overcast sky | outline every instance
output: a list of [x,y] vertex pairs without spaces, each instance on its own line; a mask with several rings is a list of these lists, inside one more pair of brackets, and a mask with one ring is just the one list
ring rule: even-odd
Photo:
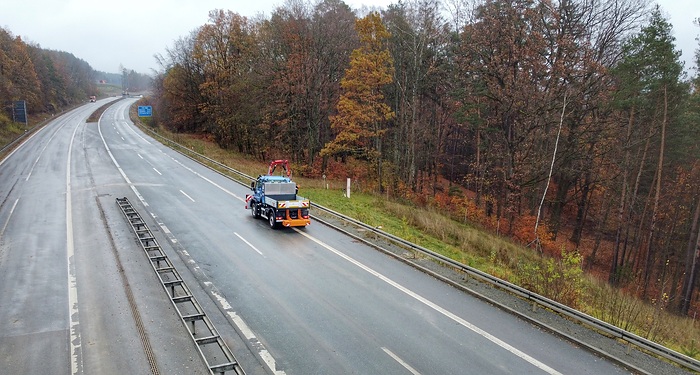
[[[86,61],[96,70],[117,73],[120,65],[148,75],[159,68],[153,55],[164,54],[166,48],[172,47],[175,40],[188,35],[191,31],[207,22],[209,11],[215,9],[231,10],[245,16],[252,17],[261,13],[268,17],[275,7],[282,4],[283,0],[126,0],[110,2],[98,0],[4,0],[0,12],[0,25],[26,42],[39,44],[43,48],[69,52]],[[700,32],[700,28],[693,24],[693,19],[700,18],[700,7],[697,0],[657,0],[673,25],[677,48],[682,50],[687,71],[693,64],[693,54],[698,45],[695,39]],[[384,7],[399,0],[344,0],[353,8],[360,8],[363,4]]]

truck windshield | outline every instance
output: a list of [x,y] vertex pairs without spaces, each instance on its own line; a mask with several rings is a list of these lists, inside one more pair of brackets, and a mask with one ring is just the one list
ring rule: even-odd
[[270,196],[275,195],[279,195],[296,194],[296,184],[292,182],[276,182],[274,183],[265,183],[265,194]]

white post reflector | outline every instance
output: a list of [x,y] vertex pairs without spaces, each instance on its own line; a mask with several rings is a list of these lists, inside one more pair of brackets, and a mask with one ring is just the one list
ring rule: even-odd
[[351,179],[349,178],[347,178],[346,195],[347,198],[350,198],[350,191]]

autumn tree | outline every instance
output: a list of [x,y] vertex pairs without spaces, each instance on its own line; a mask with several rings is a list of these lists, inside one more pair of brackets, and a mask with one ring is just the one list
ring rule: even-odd
[[26,101],[28,113],[53,112],[72,104],[83,102],[96,91],[95,72],[87,62],[67,52],[44,49],[36,44],[27,44],[19,37],[15,37],[7,30],[0,28],[0,101],[3,107],[13,101],[22,100]]
[[287,1],[284,6],[276,8],[269,21],[264,22],[264,37],[262,41],[270,54],[264,66],[259,68],[261,73],[270,84],[266,97],[269,104],[265,109],[265,127],[269,129],[269,136],[279,147],[275,151],[281,155],[271,155],[272,159],[282,157],[305,162],[314,159],[307,154],[309,141],[308,137],[312,127],[310,118],[316,78],[316,65],[311,53],[314,48],[311,28],[310,9],[303,1]]
[[43,110],[53,113],[59,109],[69,105],[71,97],[68,94],[68,87],[69,83],[65,81],[50,55],[38,46],[34,46],[30,45],[28,50],[38,79],[41,83],[41,101],[43,105]]
[[199,62],[193,56],[196,34],[195,30],[188,36],[179,38],[172,47],[168,48],[165,56],[159,56],[158,60],[162,70],[156,77],[154,81],[154,119],[173,131],[184,132],[203,132],[208,131],[206,116],[199,110],[206,100],[199,88],[204,83],[204,74]]
[[75,56],[71,53],[62,51],[44,50],[51,60],[59,75],[64,82],[69,100],[71,104],[84,101],[90,95],[96,93],[96,83],[95,72],[86,61]]
[[341,81],[342,93],[336,109],[338,114],[331,117],[331,128],[338,133],[331,142],[327,143],[321,152],[321,156],[332,156],[344,158],[351,157],[367,161],[376,168],[379,190],[383,192],[382,171],[382,142],[389,121],[393,119],[394,113],[385,102],[384,87],[392,82],[393,62],[385,41],[390,37],[378,13],[373,12],[356,22],[356,26],[362,46],[351,53],[350,65]]
[[428,175],[436,179],[441,172],[440,165],[445,163],[445,145],[453,120],[452,101],[449,93],[452,87],[448,74],[453,71],[451,38],[454,34],[448,27],[440,12],[440,2],[435,0],[413,0],[389,6],[384,15],[385,22],[391,35],[389,42],[395,69],[393,83],[388,93],[388,98],[396,114],[395,123],[388,138],[387,156],[397,168],[396,185],[405,185],[415,191],[419,191],[425,178],[419,178],[421,174]]
[[465,88],[461,93],[460,103],[474,135],[479,134],[478,144],[481,159],[475,168],[486,172],[478,177],[485,181],[476,183],[484,187],[488,202],[495,202],[496,217],[506,218],[511,228],[521,206],[523,189],[536,182],[542,181],[548,153],[539,151],[548,144],[543,142],[553,120],[552,111],[556,102],[545,100],[549,93],[542,89],[556,83],[545,58],[548,46],[543,34],[545,16],[534,1],[521,0],[517,1],[488,1],[478,8],[475,23],[466,26],[462,33],[459,73]]
[[287,1],[285,5],[276,9],[269,20],[262,22],[260,43],[264,46],[267,54],[258,68],[264,82],[269,82],[268,89],[265,93],[267,103],[263,126],[270,129],[270,136],[279,145],[273,150],[282,156],[303,164],[312,165],[323,145],[331,139],[329,117],[334,111],[339,95],[342,73],[349,63],[350,52],[358,46],[357,34],[353,27],[356,18],[347,5],[338,0],[325,0],[312,7],[302,1]]
[[287,0],[267,18],[248,19],[227,11],[212,12],[210,22],[176,44],[162,74],[157,77],[158,113],[175,129],[211,134],[220,144],[262,159],[280,156],[297,161],[305,172],[324,170],[331,159],[353,162],[354,171],[371,176],[379,190],[458,210],[475,205],[481,222],[528,244],[533,238],[534,214],[540,214],[549,238],[576,247],[586,256],[588,266],[609,271],[611,283],[647,286],[647,297],[664,290],[683,311],[697,294],[694,249],[700,223],[696,190],[683,187],[697,185],[697,125],[693,120],[694,106],[680,72],[670,37],[670,26],[655,14],[640,32],[640,20],[649,13],[647,0],[484,0],[448,1],[455,22],[444,21],[443,0],[409,0],[392,4],[380,14],[373,12],[359,20],[342,0]]
[[204,99],[199,109],[206,115],[216,140],[222,147],[235,149],[240,152],[254,152],[255,137],[260,133],[254,132],[254,126],[260,122],[258,107],[254,99],[257,95],[252,82],[256,79],[252,67],[255,63],[252,57],[255,50],[255,30],[246,17],[230,11],[215,10],[210,12],[210,21],[198,30],[192,52],[193,58],[201,69],[203,80],[199,87]]
[[330,116],[335,113],[336,106],[341,94],[341,88],[340,83],[349,64],[351,52],[359,46],[359,40],[357,32],[354,26],[356,18],[351,9],[342,0],[323,0],[316,5],[313,11],[311,21],[311,33],[313,40],[311,57],[314,62],[312,96],[309,108],[308,147],[309,151],[308,163],[312,164],[314,159],[320,152],[327,142],[332,141],[332,132],[330,122]]
[[27,108],[29,112],[37,112],[38,110],[43,109],[39,101],[41,96],[41,87],[26,45],[19,37],[14,37],[10,32],[0,27],[0,105],[5,106],[10,105],[12,101],[23,100],[27,102]]

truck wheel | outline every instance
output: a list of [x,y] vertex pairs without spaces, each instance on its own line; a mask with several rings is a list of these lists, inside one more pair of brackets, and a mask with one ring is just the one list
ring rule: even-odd
[[252,217],[256,219],[260,217],[258,209],[255,203],[256,202],[251,202],[250,206],[251,210]]
[[269,223],[271,228],[275,229],[277,226],[277,224],[275,218],[275,214],[273,210],[269,210],[268,213],[268,217]]

